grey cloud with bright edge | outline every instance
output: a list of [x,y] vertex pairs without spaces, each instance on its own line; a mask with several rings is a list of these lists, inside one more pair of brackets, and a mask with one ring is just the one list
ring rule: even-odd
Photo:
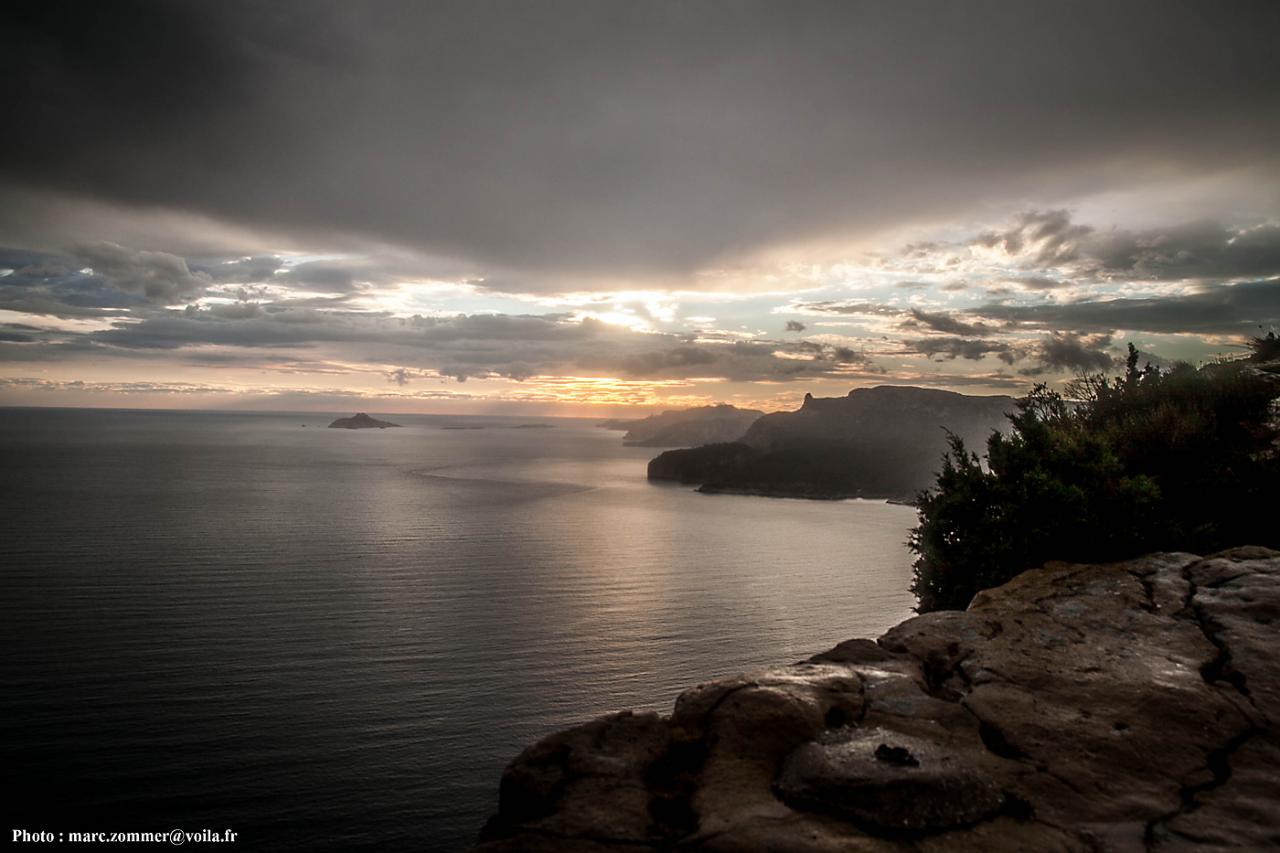
[[127,206],[157,205],[204,213],[247,226],[404,246],[473,260],[535,286],[554,287],[554,271],[617,275],[691,271],[720,257],[774,243],[938,218],[967,210],[975,199],[1037,194],[1067,198],[1099,187],[1098,164],[1128,164],[1107,170],[1108,186],[1149,178],[1142,164],[1157,164],[1161,174],[1247,168],[1266,181],[1278,175],[1274,140],[1280,127],[1280,67],[1272,59],[1280,12],[1274,3],[1091,3],[621,2],[339,2],[62,4],[7,3],[0,54],[0,96],[24,128],[0,138],[0,183],[31,190],[81,193]]
[[[643,334],[561,314],[404,317],[354,309],[370,287],[437,276],[513,293],[560,292],[573,286],[632,287],[651,275],[669,281],[783,243],[873,233],[892,226],[963,219],[985,204],[1032,197],[1047,205],[952,242],[916,243],[893,257],[907,276],[891,288],[926,307],[817,296],[788,306],[809,313],[877,317],[897,327],[903,352],[941,361],[997,359],[1027,375],[1110,366],[1116,329],[1240,336],[1280,320],[1280,226],[1264,212],[1210,204],[1204,219],[1158,227],[1086,224],[1061,204],[1099,190],[1129,190],[1152,180],[1209,180],[1221,169],[1280,187],[1280,68],[1271,57],[1280,19],[1276,4],[1100,3],[615,2],[277,2],[78,4],[6,3],[0,35],[0,93],[24,132],[0,135],[0,245],[0,309],[68,320],[125,320],[107,331],[75,332],[6,324],[0,330],[0,360],[37,361],[104,353],[125,359],[284,365],[298,351],[376,365],[399,388],[425,375],[527,377],[577,369],[629,377],[775,380],[870,375],[882,370],[861,347],[803,340],[804,323],[787,320],[788,340],[732,341],[735,331]],[[156,239],[91,239],[33,211],[42,198],[73,206],[77,195],[122,211],[179,211],[354,256],[287,260],[244,244],[192,252]],[[1005,253],[1008,268],[972,275],[954,262],[984,251]],[[1128,282],[1127,296],[1079,298],[1074,286]],[[927,300],[966,289],[1009,298],[987,304]],[[1133,282],[1190,283],[1185,294],[1141,296]],[[212,291],[241,301],[171,310]],[[46,223],[38,240],[20,225],[29,218]],[[955,376],[955,383],[1014,379]]]
[[[865,302],[843,303],[836,302],[794,303],[792,308],[821,313],[870,316],[903,316],[902,328],[924,327],[937,332],[966,336],[1027,330],[1093,332],[1136,331],[1240,336],[1257,334],[1262,329],[1280,325],[1280,281],[1268,280],[1235,284],[1214,284],[1189,294],[1135,298],[1104,298],[1024,305],[991,303],[948,311],[933,312]],[[995,330],[983,320],[999,321],[1004,326]]]
[[907,327],[918,325],[923,326],[934,331],[965,336],[981,335],[991,333],[991,329],[981,323],[970,323],[959,320],[953,315],[943,312],[928,312],[911,307],[908,311],[910,318],[901,325]]
[[[424,368],[463,382],[470,377],[495,376],[521,380],[537,375],[603,371],[631,378],[667,378],[714,377],[737,381],[767,380],[782,381],[849,374],[852,370],[870,375],[883,373],[866,354],[853,348],[806,341],[741,341],[729,344],[699,344],[687,335],[642,333],[588,319],[573,321],[565,315],[462,315],[450,317],[395,317],[385,314],[298,308],[289,303],[233,303],[149,313],[142,320],[87,334],[59,335],[65,342],[46,346],[44,358],[87,353],[138,358],[165,358],[210,363],[207,347],[270,351],[260,356],[248,352],[223,358],[249,364],[279,360],[278,351],[322,351],[334,359],[349,356],[361,362],[399,365],[409,372],[391,375],[391,380],[403,386]],[[0,360],[23,360],[36,352],[24,344],[0,344]],[[779,351],[796,357],[778,357]]]
[[1064,370],[1089,373],[1103,372],[1111,368],[1116,359],[1104,350],[1112,343],[1109,335],[1096,335],[1086,336],[1070,333],[1055,333],[1042,340],[1038,349],[1039,365],[1020,371],[1027,375],[1038,375],[1051,370]]
[[205,274],[191,272],[184,258],[165,252],[132,249],[111,242],[101,241],[77,247],[72,253],[77,262],[101,276],[111,285],[121,291],[139,294],[149,301],[165,304],[199,296],[213,281]]
[[911,352],[915,352],[931,357],[940,356],[948,361],[959,358],[976,361],[993,354],[1010,366],[1018,357],[1010,343],[1000,341],[954,337],[934,337],[904,341],[904,346]]
[[990,304],[971,309],[968,313],[973,316],[1012,323],[1024,328],[1107,333],[1122,329],[1160,333],[1177,333],[1184,332],[1219,335],[1254,335],[1262,328],[1280,326],[1280,280],[1230,285],[1215,285],[1202,292],[1175,296],[1084,300],[1075,302],[1018,306]]
[[[1014,227],[1001,232],[986,232],[973,239],[974,246],[1000,247],[1013,256],[1023,255],[1031,269],[1064,268],[1077,277],[1134,280],[1236,279],[1280,275],[1280,224],[1266,223],[1233,229],[1216,222],[1201,221],[1135,231],[1123,228],[1100,229],[1073,222],[1067,210],[1022,213]],[[1008,280],[1029,289],[1044,290],[1066,286],[1070,281],[1034,275],[1014,277]]]

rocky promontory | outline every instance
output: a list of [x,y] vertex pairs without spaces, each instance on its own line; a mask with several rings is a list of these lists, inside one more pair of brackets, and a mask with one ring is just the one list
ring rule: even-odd
[[663,453],[650,462],[648,478],[700,484],[702,492],[828,499],[863,497],[909,501],[935,482],[939,461],[947,446],[947,431],[960,436],[969,448],[981,450],[992,431],[1008,428],[1006,414],[1015,409],[1015,401],[1007,396],[984,397],[910,386],[881,386],[853,390],[845,397],[815,398],[807,394],[800,410],[764,415],[753,422],[738,439],[720,439],[720,443]]
[[380,429],[400,427],[402,425],[373,418],[365,413],[358,413],[352,417],[335,419],[328,428],[360,429],[376,428]]
[[1274,653],[1280,633],[1280,552],[1250,546],[1206,557],[1170,552],[1108,565],[1050,564],[978,595],[966,611],[934,612],[905,621],[876,640],[853,639],[802,662],[695,687],[680,695],[669,718],[650,713],[617,713],[551,736],[522,752],[502,777],[499,810],[482,832],[480,851],[703,850],[707,851],[1080,850],[1275,849],[1280,838],[1280,658]]

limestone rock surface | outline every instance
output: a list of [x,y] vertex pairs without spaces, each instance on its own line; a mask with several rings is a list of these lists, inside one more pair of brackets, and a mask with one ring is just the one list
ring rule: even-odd
[[977,596],[967,611],[929,613],[903,622],[875,641],[855,638],[800,663],[693,687],[678,698],[672,715],[617,713],[548,737],[517,756],[502,778],[499,809],[480,834],[480,851],[776,851],[780,853],[913,850],[1280,850],[1280,661],[1280,552],[1246,546],[1207,557],[1171,552],[1108,565],[1049,564]]

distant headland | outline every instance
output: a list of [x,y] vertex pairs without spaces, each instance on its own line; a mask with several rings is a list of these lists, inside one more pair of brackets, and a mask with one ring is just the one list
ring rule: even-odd
[[1013,398],[1005,396],[975,397],[941,390],[904,386],[882,386],[852,390],[845,398],[815,398],[807,394],[800,410],[765,415],[753,421],[740,437],[662,453],[649,463],[648,478],[698,485],[703,493],[726,493],[819,499],[874,498],[908,502],[932,483],[947,442],[948,431],[962,437],[969,446],[981,447],[991,431],[1007,428],[1006,414],[1016,408]]
[[599,423],[600,427],[612,430],[625,431],[624,444],[628,446],[685,448],[717,443],[738,441],[764,412],[723,404],[682,410],[670,410],[641,419],[613,419]]

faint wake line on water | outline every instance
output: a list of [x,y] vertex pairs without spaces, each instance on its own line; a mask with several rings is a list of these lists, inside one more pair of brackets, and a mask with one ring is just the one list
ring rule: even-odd
[[433,468],[409,470],[408,474],[421,479],[435,480],[460,483],[478,484],[483,486],[522,489],[540,488],[546,491],[546,495],[535,495],[530,497],[556,496],[596,491],[600,487],[544,480],[509,480],[481,477],[457,476],[442,474],[436,472],[455,468],[460,466],[440,466]]

